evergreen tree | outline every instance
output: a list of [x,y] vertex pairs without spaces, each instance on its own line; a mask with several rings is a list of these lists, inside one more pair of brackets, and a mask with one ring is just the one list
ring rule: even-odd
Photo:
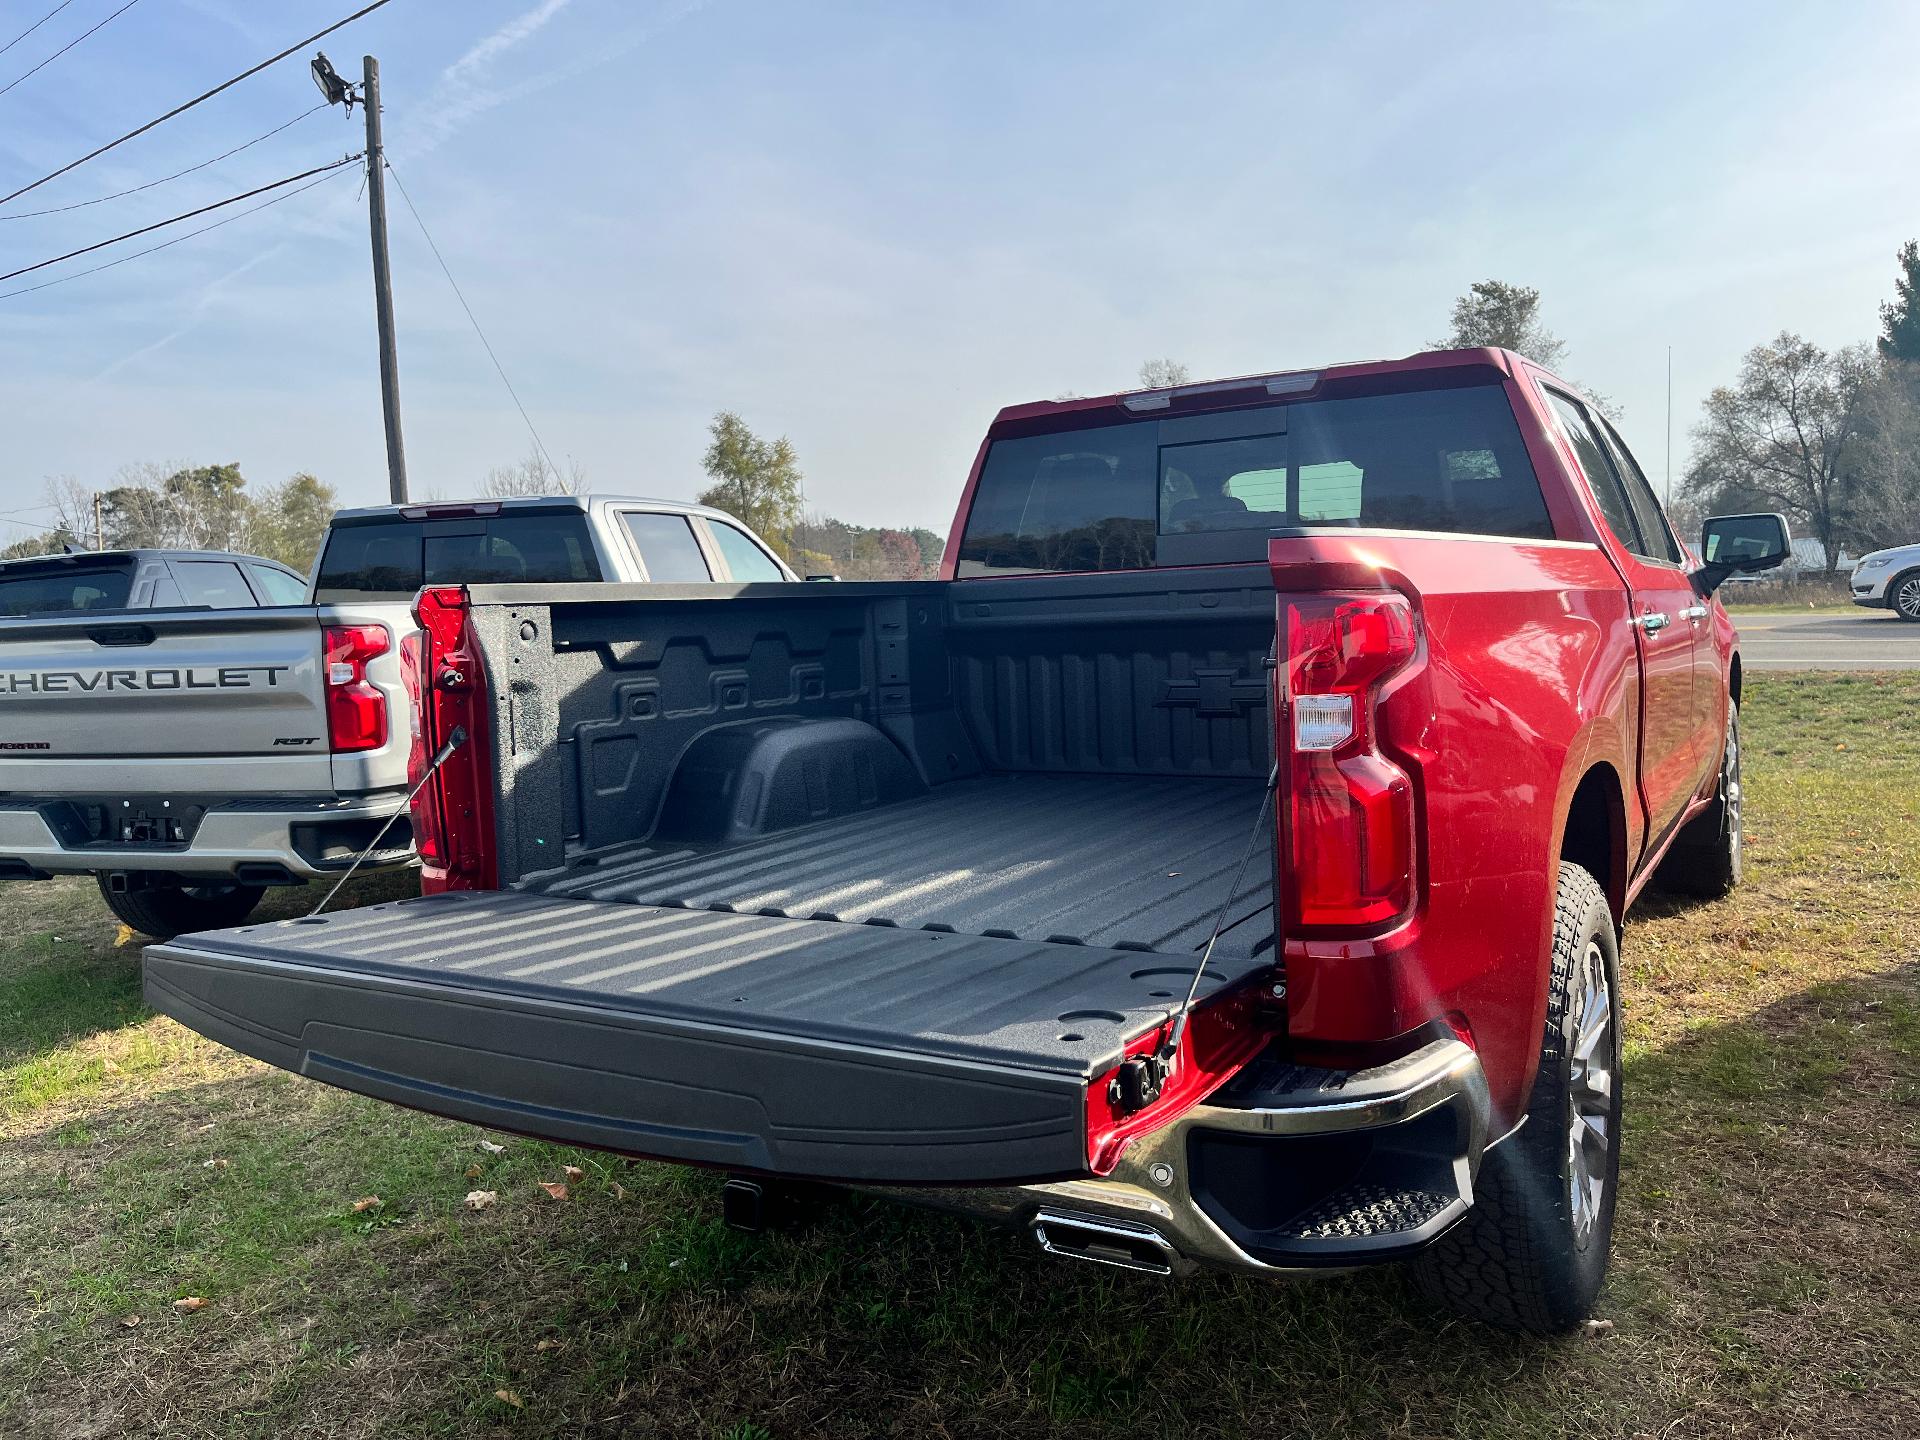
[[1896,299],[1880,306],[1882,333],[1878,341],[1879,353],[1885,360],[1920,364],[1920,242],[1910,239],[1896,253],[1902,271],[1895,281]]

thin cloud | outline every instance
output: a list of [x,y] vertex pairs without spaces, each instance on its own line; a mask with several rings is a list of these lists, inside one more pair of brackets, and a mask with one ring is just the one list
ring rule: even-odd
[[472,120],[504,104],[536,94],[620,58],[703,7],[706,0],[686,0],[664,6],[654,18],[605,39],[597,40],[581,58],[504,86],[479,84],[495,61],[530,38],[572,0],[545,0],[539,5],[482,39],[444,70],[434,90],[413,120],[416,134],[408,149],[415,157],[432,151]]

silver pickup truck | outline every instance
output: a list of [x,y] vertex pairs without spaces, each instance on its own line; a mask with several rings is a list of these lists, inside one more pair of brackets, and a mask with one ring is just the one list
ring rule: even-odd
[[[402,866],[415,858],[404,798],[411,730],[399,650],[414,626],[410,604],[422,584],[789,580],[795,577],[756,535],[723,512],[666,500],[593,496],[369,507],[336,514],[309,586],[278,566],[272,583],[251,577],[252,557],[124,552],[16,562],[0,567],[0,704],[0,879],[32,880],[73,873],[95,874],[107,904],[129,927],[159,937],[240,923],[268,888],[339,874],[380,837],[366,868]],[[183,564],[219,565],[245,578],[225,609],[212,591],[182,587]]]

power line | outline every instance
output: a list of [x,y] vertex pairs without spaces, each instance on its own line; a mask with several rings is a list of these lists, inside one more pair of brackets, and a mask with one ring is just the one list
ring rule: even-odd
[[66,53],[132,7],[139,0],[127,0],[121,6],[91,28],[0,89],[0,96],[4,96],[13,88]]
[[0,214],[0,222],[41,217],[77,210],[145,191],[218,163],[276,135],[309,116],[330,107],[325,101],[263,134],[207,160],[147,183],[107,195],[67,205],[34,211]]
[[217,95],[301,49],[386,5],[390,0],[374,0],[349,16],[302,40],[192,99],[179,105],[137,128],[42,177],[0,198],[0,205],[9,202],[138,136]]
[[4,54],[42,25],[66,8],[73,0],[62,0],[59,4],[51,11],[4,45],[0,47],[0,54]]
[[3,523],[11,525],[18,525],[41,530],[51,533],[61,533],[63,530],[70,534],[75,533],[63,524],[56,526],[50,526],[31,521],[8,518]]
[[359,160],[361,156],[356,154],[282,179],[169,218],[0,275],[0,281],[9,280],[165,227],[311,177],[340,169]]
[[389,163],[388,168],[410,212],[461,305],[528,429],[548,469],[557,477],[559,473],[545,445],[492,347],[421,217],[396,170]]
[[258,205],[252,206],[207,225],[194,229],[150,247],[118,257],[110,261],[36,284],[0,293],[0,301],[59,285],[107,270],[168,248],[231,223],[323,184],[347,171],[334,170],[307,184],[274,196]]

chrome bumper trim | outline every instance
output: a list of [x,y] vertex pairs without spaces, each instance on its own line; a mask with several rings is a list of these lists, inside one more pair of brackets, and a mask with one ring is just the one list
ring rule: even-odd
[[1490,1119],[1490,1095],[1479,1056],[1461,1040],[1439,1039],[1396,1062],[1355,1074],[1328,1099],[1302,1092],[1298,1102],[1252,1110],[1201,1103],[1158,1130],[1133,1138],[1108,1177],[1008,1187],[922,1189],[899,1187],[861,1187],[896,1199],[1002,1223],[1036,1227],[1042,1216],[1092,1225],[1111,1221],[1134,1235],[1144,1226],[1169,1243],[1169,1271],[1183,1274],[1201,1266],[1274,1275],[1337,1273],[1337,1266],[1270,1264],[1247,1253],[1221,1230],[1193,1198],[1188,1171],[1189,1137],[1196,1131],[1282,1136],[1326,1134],[1386,1127],[1412,1120],[1443,1104],[1463,1101],[1471,1124],[1464,1160],[1475,1177],[1487,1142]]

